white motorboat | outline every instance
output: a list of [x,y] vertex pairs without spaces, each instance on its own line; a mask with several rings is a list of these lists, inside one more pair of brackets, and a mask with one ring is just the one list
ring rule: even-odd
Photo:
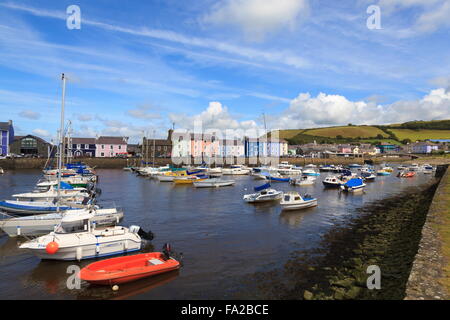
[[425,164],[421,166],[420,169],[421,172],[427,174],[432,174],[435,168],[432,166],[428,164]]
[[336,176],[332,175],[334,176],[327,176],[322,182],[325,187],[339,187],[345,182],[343,181],[342,181],[340,177]]
[[413,163],[408,169],[410,170],[408,171],[419,171],[420,169],[419,165],[417,163]]
[[[154,235],[150,232],[145,232],[138,226],[132,226],[128,228],[120,226],[106,227],[96,228],[91,222],[94,216],[93,214],[86,214],[66,217],[63,217],[55,231],[48,234],[26,242],[19,246],[20,249],[26,249],[41,259],[56,260],[79,260],[88,259],[120,254],[136,251],[141,249],[142,239],[152,240]],[[77,228],[80,224],[82,228]]]
[[297,192],[291,191],[289,192],[284,193],[283,198],[280,203],[282,210],[296,210],[308,208],[317,206],[318,202],[316,198],[311,197],[311,196],[306,194],[302,196]]
[[300,186],[304,186],[313,185],[316,180],[316,177],[310,176],[302,176],[298,178],[294,178],[290,180],[290,183],[294,185]]
[[314,169],[307,169],[303,170],[303,175],[310,176],[320,176],[320,172],[318,172]]
[[249,203],[253,203],[264,202],[280,200],[282,197],[283,193],[284,192],[273,189],[270,188],[270,184],[268,183],[259,187],[255,187],[254,190],[258,192],[251,194],[247,194],[243,196],[243,200]]
[[279,174],[283,175],[287,175],[291,176],[296,175],[301,175],[302,173],[302,172],[301,168],[295,167],[296,166],[290,164],[287,162],[281,162],[276,170]]
[[353,178],[341,185],[341,190],[348,192],[353,192],[363,191],[363,190],[366,185],[363,180],[364,179],[358,178]]
[[[59,225],[63,217],[80,216],[89,213],[93,213],[92,222],[99,226],[109,226],[119,223],[123,218],[123,211],[115,208],[94,208],[88,209],[76,209],[68,211],[57,212],[48,214],[44,214],[21,217],[11,217],[4,214],[7,218],[0,220],[0,228],[11,237],[22,236],[33,236],[47,234],[55,229],[55,226]],[[74,222],[73,227],[78,227],[79,229],[81,221],[78,220]]]
[[235,184],[235,180],[225,180],[217,178],[210,178],[212,179],[207,179],[193,182],[194,187],[199,188],[210,188],[221,187],[230,186]]
[[222,169],[222,173],[225,175],[246,175],[250,173],[251,171],[251,169],[246,167],[242,165],[234,165],[229,168],[224,168]]

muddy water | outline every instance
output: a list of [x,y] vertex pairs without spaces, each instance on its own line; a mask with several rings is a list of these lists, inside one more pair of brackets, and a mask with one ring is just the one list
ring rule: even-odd
[[[105,204],[114,202],[125,210],[124,225],[136,224],[155,233],[156,237],[144,250],[159,250],[165,242],[170,242],[175,250],[184,253],[184,266],[180,271],[120,286],[119,292],[113,292],[110,288],[94,287],[83,283],[80,290],[67,290],[67,266],[74,264],[83,266],[93,261],[75,262],[42,261],[25,251],[19,250],[16,245],[24,239],[10,239],[4,234],[0,234],[0,299],[7,299],[96,299],[103,298],[126,299],[203,299],[252,298],[252,292],[248,287],[245,280],[254,273],[267,271],[282,267],[293,251],[304,251],[319,246],[323,235],[336,225],[343,223],[356,214],[357,210],[369,203],[397,194],[410,187],[424,184],[435,178],[430,175],[419,174],[412,179],[399,179],[394,176],[378,177],[375,182],[369,183],[364,194],[356,195],[347,195],[331,189],[324,189],[320,182],[327,174],[322,173],[315,185],[310,187],[294,187],[284,183],[273,184],[274,188],[286,191],[293,190],[310,193],[319,199],[319,207],[301,211],[281,213],[280,207],[275,204],[252,205],[242,202],[242,195],[251,192],[253,187],[263,183],[248,176],[233,177],[236,181],[236,186],[217,189],[196,189],[191,186],[175,186],[170,183],[162,183],[136,176],[132,173],[119,170],[98,170],[100,187],[102,191],[101,202]],[[40,172],[36,170],[8,171],[0,177],[0,199],[8,199],[12,193],[29,191],[39,178]],[[237,294],[241,292],[246,292],[245,297]]]

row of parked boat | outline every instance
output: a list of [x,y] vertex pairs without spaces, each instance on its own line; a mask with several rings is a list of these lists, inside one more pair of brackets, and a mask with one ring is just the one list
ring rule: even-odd
[[[390,174],[395,170],[387,165],[382,165],[381,169],[376,171],[374,167],[370,165],[359,165],[355,164],[347,167],[329,165],[327,166],[321,166],[319,170],[323,172],[339,172],[334,175],[329,175],[322,180],[324,187],[329,188],[337,188],[344,192],[354,193],[363,191],[366,186],[366,182],[370,182],[375,181],[376,177]],[[317,199],[307,194],[301,195],[295,191],[284,192],[271,188],[270,182],[255,188],[255,193],[244,195],[243,200],[250,203],[255,203],[281,200],[280,203],[282,210],[295,210],[317,206]],[[256,179],[261,179],[262,176],[271,182],[290,182],[292,185],[305,186],[313,185],[320,174],[311,175],[305,174],[297,177],[281,178],[277,177],[273,179],[273,173],[268,169],[264,172],[261,171],[265,169],[258,168],[254,174]],[[398,167],[399,172],[397,177],[414,177],[417,171],[425,173],[432,173],[434,169],[431,165],[423,165],[419,170],[415,170],[416,166],[413,165],[409,167],[403,166]],[[311,166],[308,166],[313,170],[316,169]]]
[[[66,79],[62,73],[63,93],[58,150],[58,164],[56,168],[48,168],[43,171],[43,178],[37,182],[35,189],[31,191],[12,195],[12,200],[0,201],[0,209],[4,218],[0,220],[0,228],[11,237],[24,237],[28,240],[19,245],[19,249],[27,250],[43,260],[83,260],[140,251],[154,236],[151,231],[146,232],[137,225],[126,227],[119,225],[125,213],[115,207],[104,207],[97,201],[102,192],[97,186],[98,177],[92,168],[81,163],[63,165],[64,130],[64,98]],[[81,270],[78,276],[83,280],[97,284],[114,285],[178,269],[180,264],[170,246],[165,244],[162,252],[145,253],[102,260],[92,263]]]

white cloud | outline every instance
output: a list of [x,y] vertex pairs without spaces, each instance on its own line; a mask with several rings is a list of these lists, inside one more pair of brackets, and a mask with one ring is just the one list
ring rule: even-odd
[[35,120],[39,119],[41,116],[42,115],[38,112],[37,112],[30,110],[24,110],[19,113],[19,115],[20,117],[28,119]]
[[435,120],[450,119],[450,91],[446,91],[443,87],[432,91],[419,100],[411,101],[399,101],[387,106],[384,117],[385,121],[389,120],[391,122],[402,122],[414,120]]
[[149,112],[154,108],[151,106],[145,105],[141,105],[136,108],[128,110],[127,114],[134,118],[147,120],[158,119],[162,116],[159,115],[161,114]]
[[289,108],[274,120],[278,128],[301,128],[315,126],[327,126],[351,123],[360,124],[365,124],[373,122],[381,113],[381,107],[372,102],[356,101],[356,102],[348,100],[346,97],[339,95],[329,95],[322,93],[318,94],[317,97],[313,97],[308,93],[303,93],[291,101]]
[[282,129],[309,128],[307,127],[342,125],[350,123],[357,124],[385,124],[403,122],[414,120],[429,120],[450,119],[450,92],[442,88],[433,90],[420,99],[411,101],[400,101],[386,105],[380,105],[373,101],[352,101],[341,95],[329,95],[321,93],[315,97],[311,97],[310,93],[303,93],[293,100],[288,108],[280,115],[270,117],[277,128]]
[[34,134],[41,137],[50,137],[51,135],[48,131],[43,129],[38,128],[33,130],[33,134]]
[[238,121],[229,112],[227,107],[222,105],[220,102],[210,102],[208,108],[195,116],[188,116],[184,114],[169,114],[170,121],[185,129],[197,129],[197,125],[202,127],[198,129],[236,130],[244,130],[255,129],[258,127],[256,122],[254,120]]
[[242,30],[248,39],[259,41],[263,39],[268,34],[276,32],[282,29],[288,29],[293,30],[300,20],[308,14],[309,11],[308,0],[302,0],[225,0],[216,5],[210,13],[203,18],[205,22],[217,25],[229,25],[236,26]]
[[80,121],[84,122],[91,121],[93,120],[93,116],[90,114],[79,114],[77,118]]

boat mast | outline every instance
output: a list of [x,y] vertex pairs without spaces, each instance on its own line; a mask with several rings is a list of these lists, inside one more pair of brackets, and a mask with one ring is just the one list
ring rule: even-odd
[[59,212],[60,206],[59,208],[60,196],[61,181],[62,167],[62,155],[63,151],[62,149],[63,145],[64,133],[64,120],[65,98],[65,93],[66,79],[64,73],[62,73],[62,78],[61,76],[62,84],[62,94],[61,115],[60,126],[59,135],[60,133],[59,142],[59,151],[58,168],[57,175],[58,179],[57,200],[57,211]]
[[153,130],[153,167],[155,167],[155,150],[156,152],[155,145],[155,130]]

